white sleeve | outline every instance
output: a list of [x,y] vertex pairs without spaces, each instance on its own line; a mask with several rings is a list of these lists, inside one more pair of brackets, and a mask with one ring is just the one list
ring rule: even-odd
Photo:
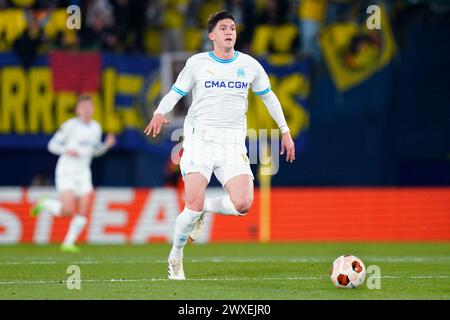
[[256,60],[254,60],[256,70],[255,75],[255,77],[252,82],[251,85],[253,92],[257,95],[263,95],[270,91],[271,90],[270,81],[268,76],[261,64]]
[[162,98],[159,104],[157,109],[155,110],[154,114],[159,113],[163,114],[163,115],[171,111],[179,100],[183,97],[172,89]]
[[68,138],[73,127],[73,123],[71,120],[67,120],[69,121],[64,122],[59,129],[53,136],[50,140],[47,147],[49,152],[56,155],[60,155],[64,153],[65,151],[65,144]]
[[171,89],[161,100],[159,104],[157,109],[155,110],[154,114],[158,113],[165,114],[171,111],[179,100],[184,96],[186,96],[193,87],[195,83],[193,72],[193,63],[191,59],[188,59],[185,66],[178,76],[176,81],[173,85]]
[[106,153],[109,149],[108,145],[106,143],[102,143],[101,139],[102,135],[102,130],[99,124],[98,130],[97,141],[94,150],[93,156],[95,157],[99,157]]
[[184,96],[188,94],[194,86],[195,82],[194,75],[193,76],[194,68],[194,64],[191,58],[189,58],[186,62],[185,66],[179,74],[176,81],[172,87],[172,90],[179,94],[180,96]]
[[105,154],[109,149],[108,145],[105,144],[107,143],[98,143],[94,151],[94,157],[99,157]]
[[281,105],[277,97],[273,92],[274,91],[270,91],[266,93],[261,95],[260,96],[264,103],[269,113],[275,122],[276,122],[282,133],[288,132],[289,130],[283,112]]

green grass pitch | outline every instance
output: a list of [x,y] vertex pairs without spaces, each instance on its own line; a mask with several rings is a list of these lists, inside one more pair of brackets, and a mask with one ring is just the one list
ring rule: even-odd
[[[167,281],[167,255],[171,246],[167,244],[158,244],[115,246],[83,245],[81,253],[75,254],[60,253],[58,245],[26,245],[0,246],[0,299],[188,299],[192,300],[239,299],[290,299],[450,299],[450,243],[416,243],[412,244],[374,243],[329,243],[241,244],[206,244],[189,245],[184,249],[186,281]],[[381,271],[381,289],[371,289],[364,284],[357,289],[338,289],[333,286],[328,275],[332,261],[337,257],[347,253],[355,255],[362,259],[366,266],[377,265]],[[81,289],[69,289],[66,282],[69,276],[67,269],[71,264],[80,267]]]

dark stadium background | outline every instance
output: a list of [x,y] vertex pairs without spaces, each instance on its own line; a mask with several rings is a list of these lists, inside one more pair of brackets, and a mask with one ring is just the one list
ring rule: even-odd
[[[450,2],[445,0],[105,0],[0,0],[0,299],[186,299],[204,304],[209,300],[254,300],[346,299],[450,299],[450,221]],[[256,186],[253,207],[244,218],[208,213],[200,239],[185,246],[183,263],[188,281],[176,282],[167,280],[167,259],[177,216],[184,206],[183,187],[178,166],[171,161],[171,153],[179,138],[169,139],[182,125],[190,97],[183,98],[170,115],[171,123],[156,140],[142,134],[157,105],[190,55],[211,49],[206,32],[206,18],[213,12],[227,8],[236,18],[239,38],[235,49],[258,58],[271,78],[271,87],[279,98],[296,145],[296,161],[292,164],[273,153],[271,161],[280,160],[276,176],[259,175],[262,161],[252,165]],[[77,94],[91,94],[96,106],[95,116],[105,131],[117,134],[117,145],[104,156],[92,161],[94,189],[86,227],[78,239],[79,254],[62,253],[59,248],[72,218],[56,218],[44,213],[32,218],[29,210],[43,197],[57,198],[53,178],[57,158],[47,151],[47,142],[63,121],[73,116]],[[367,268],[366,282],[356,290],[338,290],[331,284],[329,271],[334,259],[349,253],[361,259]],[[248,129],[277,129],[259,98],[249,92]],[[70,287],[73,267],[81,271],[80,291]],[[398,309],[404,311],[429,310],[428,306],[413,302]],[[213,196],[224,192],[214,178],[206,195]],[[312,303],[315,313],[327,310],[335,316],[342,304],[323,309]],[[177,302],[163,311],[170,317],[178,312]],[[287,303],[274,305],[273,316],[286,307]],[[76,28],[77,11],[81,17],[80,30]],[[305,309],[301,306],[290,300],[296,311]],[[351,311],[356,305],[351,300],[348,305]]]
[[[443,1],[419,1],[416,5],[405,1],[388,1],[389,16],[398,50],[387,66],[356,86],[344,92],[337,90],[321,55],[310,76],[311,88],[308,100],[309,126],[304,133],[307,137],[294,165],[282,164],[279,172],[273,179],[273,186],[446,186],[450,184],[449,137],[450,95],[448,84],[450,45],[447,40],[450,33],[448,8]],[[166,4],[174,15],[179,10],[180,17],[171,22],[157,21],[152,15],[148,1],[111,1],[114,23],[106,30],[116,37],[117,44],[109,46],[92,36],[85,18],[76,44],[66,45],[57,37],[50,39],[44,36],[35,40],[37,48],[28,46],[25,51],[20,44],[26,41],[18,33],[14,39],[7,39],[5,28],[0,34],[1,52],[23,56],[18,60],[25,67],[36,59],[29,51],[36,50],[38,54],[46,54],[53,49],[113,52],[125,55],[150,55],[158,58],[158,52],[153,52],[144,46],[143,34],[151,27],[161,32],[165,24],[181,28],[177,23],[193,25],[200,30],[204,25],[205,14],[192,14],[175,1],[152,1],[161,5]],[[103,159],[95,160],[93,166],[94,178],[96,186],[124,186],[155,187],[165,184],[164,169],[168,152],[128,151],[123,149],[120,144]],[[15,129],[3,130],[0,142],[2,173],[0,177],[0,184],[28,186],[39,172],[52,177],[56,159],[43,148],[44,144],[31,142],[24,146],[14,142]],[[253,10],[256,5],[253,1],[215,1],[211,8],[236,8],[232,5],[240,3],[241,8],[235,10],[242,13],[242,18],[252,29],[239,37],[237,48],[251,54],[251,36],[255,26],[270,21],[270,25],[289,24],[298,25],[301,18],[297,13],[297,1],[268,1],[267,9]],[[367,16],[364,9],[365,1],[330,1],[322,23],[329,24],[341,20],[355,21]],[[27,13],[40,10],[48,11],[74,4],[80,4],[83,12],[96,1],[0,1],[0,9],[19,8]],[[288,50],[297,59],[304,59],[298,35]],[[266,17],[271,2],[279,9],[269,21]],[[185,5],[202,6],[202,1],[186,1]],[[277,54],[270,49],[266,55]],[[154,109],[154,104],[145,108]],[[159,8],[164,16],[165,9]],[[129,39],[139,35],[139,39]],[[179,49],[184,50],[180,42]]]
[[[450,6],[447,1],[293,1],[232,0],[224,1],[162,1],[110,0],[75,1],[0,0],[0,168],[0,186],[25,188],[40,186],[53,187],[56,158],[47,151],[46,144],[63,119],[72,116],[75,96],[86,91],[96,94],[96,105],[103,114],[102,124],[105,131],[117,133],[118,143],[107,155],[93,161],[93,180],[97,188],[108,187],[135,188],[143,199],[152,188],[181,186],[178,167],[170,162],[170,153],[175,143],[169,140],[171,131],[181,125],[187,102],[178,106],[173,114],[174,124],[156,142],[141,134],[164,91],[158,83],[164,56],[186,51],[188,55],[210,48],[205,33],[206,17],[218,9],[229,9],[237,18],[239,34],[236,48],[258,58],[272,77],[273,88],[281,100],[297,146],[297,160],[291,165],[281,159],[278,173],[270,180],[272,202],[257,190],[254,208],[230,239],[239,240],[257,239],[265,227],[278,240],[449,240],[450,130],[450,92],[448,82],[450,71]],[[248,119],[259,128],[276,128],[251,92]],[[81,8],[81,30],[68,30],[65,22],[70,15],[66,10],[71,4]],[[366,23],[373,13],[366,12],[369,5],[379,5],[382,18],[381,29],[370,30]],[[350,217],[348,233],[333,233],[347,211]],[[214,229],[211,240],[226,240],[230,225]],[[52,75],[53,79],[32,88],[37,71]],[[49,120],[32,114],[45,105],[50,107]],[[32,201],[25,194],[19,216],[25,216]],[[281,226],[291,223],[299,227],[296,234],[283,233]],[[172,78],[183,64],[182,59],[173,65]],[[319,230],[315,219],[329,222],[326,227]],[[50,103],[39,97],[53,91]],[[260,224],[272,220],[273,231],[267,223],[263,229]],[[354,221],[362,216],[363,226]],[[388,234],[383,223],[391,224]],[[31,241],[29,234],[21,241]],[[255,176],[259,167],[253,165]]]

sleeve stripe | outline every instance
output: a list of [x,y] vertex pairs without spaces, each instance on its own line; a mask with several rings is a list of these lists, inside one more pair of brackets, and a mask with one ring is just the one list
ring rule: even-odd
[[183,96],[186,96],[188,93],[180,89],[175,86],[172,86],[172,90],[173,90],[177,93]]
[[253,92],[257,95],[263,95],[267,93],[271,90],[271,87],[268,88],[262,91],[257,92]]

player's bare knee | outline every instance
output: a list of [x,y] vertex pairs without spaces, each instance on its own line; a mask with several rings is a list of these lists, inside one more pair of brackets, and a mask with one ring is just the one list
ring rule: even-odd
[[239,215],[237,216],[243,217],[241,216],[246,216],[248,212],[248,210],[242,210],[244,211],[239,211]]
[[233,203],[235,207],[236,211],[238,211],[241,216],[246,215],[247,213],[250,209],[252,205],[253,199],[249,197],[250,198],[242,198],[236,199]]
[[245,216],[247,214],[251,207],[251,205],[245,205],[247,206],[242,206],[238,208],[235,209],[239,212],[239,216]]
[[63,206],[61,210],[61,215],[64,216],[69,216],[73,214],[75,210],[74,209],[72,206]]
[[205,198],[199,197],[193,197],[191,198],[187,197],[185,201],[186,205],[187,208],[194,211],[203,211],[204,199]]

